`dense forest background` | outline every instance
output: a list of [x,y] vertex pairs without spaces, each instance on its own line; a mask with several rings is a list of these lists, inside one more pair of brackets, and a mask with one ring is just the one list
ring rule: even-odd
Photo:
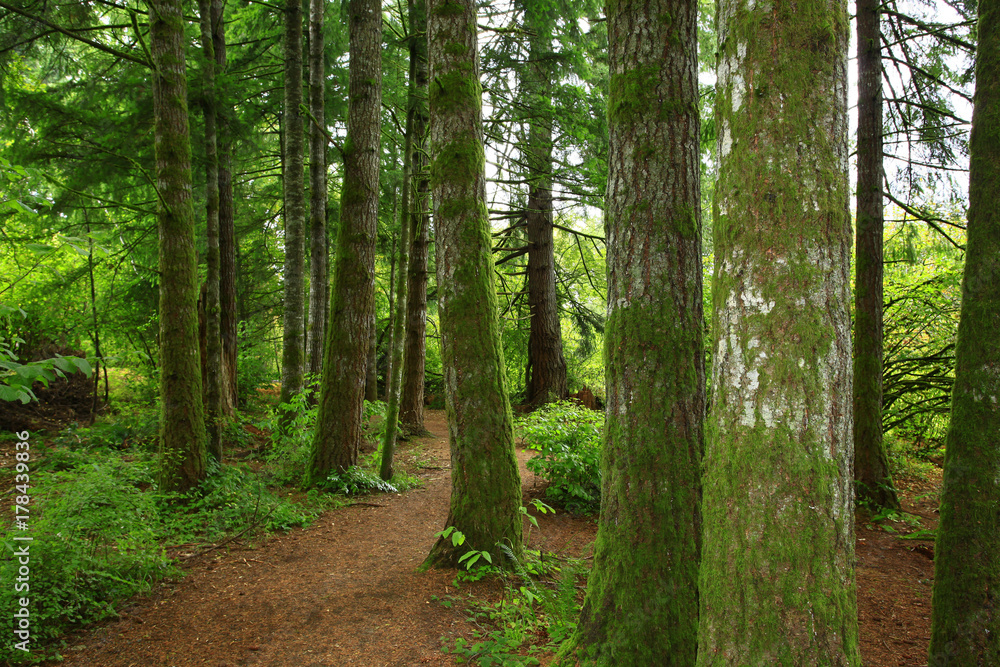
[[[608,335],[609,271],[613,198],[609,191],[610,122],[641,111],[612,71],[609,19],[600,3],[539,0],[467,3],[475,18],[482,111],[482,165],[462,153],[448,164],[437,152],[454,114],[474,106],[447,86],[472,66],[451,62],[461,50],[428,43],[426,2],[292,1],[184,2],[168,22],[166,3],[0,0],[0,425],[6,432],[45,431],[54,441],[32,482],[47,505],[32,529],[57,533],[85,505],[91,514],[62,542],[40,547],[80,572],[116,572],[116,582],[85,574],[35,612],[51,640],[67,625],[106,614],[109,602],[145,588],[170,569],[163,542],[213,544],[245,532],[301,525],[333,502],[324,494],[408,488],[413,476],[391,464],[396,438],[422,434],[425,405],[471,425],[477,410],[448,379],[463,355],[501,362],[500,377],[477,397],[504,414],[453,436],[453,460],[480,434],[508,433],[497,447],[511,449],[510,404],[520,433],[535,438],[554,505],[593,514],[601,505],[601,419],[588,412],[610,400],[606,382],[618,367]],[[858,499],[867,512],[900,515],[893,477],[941,464],[949,425],[965,256],[977,7],[968,1],[868,5],[860,0],[850,59],[851,214],[858,243],[851,271],[856,423]],[[696,101],[700,254],[702,394],[713,383],[713,278],[727,269],[715,256],[725,228],[713,199],[728,150],[727,92],[718,92],[716,3],[698,0],[692,36],[697,45]],[[483,167],[486,222],[472,241],[447,226],[465,204],[447,188],[461,183],[470,164]],[[166,112],[170,104],[187,117],[190,188],[170,185]],[[511,552],[521,558],[518,501],[498,492],[469,502],[517,521]],[[479,292],[462,293],[464,261],[473,256],[493,270]],[[457,565],[460,543],[445,530],[427,562]],[[441,317],[441,303],[472,302],[463,321]],[[496,558],[468,526],[473,561]],[[454,496],[447,530],[467,525]],[[498,346],[471,349],[479,325]],[[53,567],[39,575],[55,583],[69,571]],[[194,219],[169,221],[189,200]],[[295,504],[280,496],[287,488],[304,489]]]

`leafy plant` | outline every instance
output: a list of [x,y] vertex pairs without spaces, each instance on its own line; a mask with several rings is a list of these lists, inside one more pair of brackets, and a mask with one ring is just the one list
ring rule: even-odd
[[372,492],[393,493],[398,492],[397,486],[383,480],[373,473],[359,466],[350,466],[347,470],[330,474],[324,485],[325,490],[346,495],[358,495]]
[[79,371],[88,376],[92,373],[92,368],[86,359],[57,355],[52,358],[24,363],[19,362],[15,350],[24,341],[14,333],[8,334],[4,332],[11,328],[11,319],[16,313],[25,316],[25,311],[0,304],[0,370],[0,401],[19,401],[26,403],[37,399],[31,387],[34,382],[40,382],[47,387],[51,381]]
[[525,446],[538,451],[539,455],[528,461],[527,468],[550,481],[545,495],[570,511],[591,512],[598,510],[600,499],[601,475],[600,468],[601,442],[604,419],[604,413],[587,409],[569,402],[556,402],[544,406],[527,417],[519,424]]

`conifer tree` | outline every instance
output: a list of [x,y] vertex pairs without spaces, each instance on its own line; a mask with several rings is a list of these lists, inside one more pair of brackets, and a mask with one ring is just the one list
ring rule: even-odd
[[159,190],[158,225],[159,229],[160,329],[160,482],[162,490],[185,492],[198,484],[207,475],[206,440],[199,350],[197,308],[198,288],[192,195],[191,152],[188,119],[186,66],[182,3],[178,0],[154,0],[150,5],[150,48],[153,61],[154,135],[156,162],[156,180]]
[[521,486],[513,444],[512,417],[505,377],[505,366],[499,340],[499,326],[485,188],[485,157],[483,145],[481,84],[477,43],[477,18],[474,0],[430,0],[428,4],[428,37],[429,41],[431,178],[437,246],[437,269],[442,357],[451,452],[452,492],[447,525],[464,533],[467,542],[457,550],[450,539],[437,540],[424,566],[453,565],[467,549],[491,551],[497,564],[503,547],[518,558],[522,552]]
[[715,196],[714,236],[712,405],[707,422],[703,478],[703,536],[700,581],[699,665],[859,665],[854,556],[851,396],[849,181],[847,175],[847,54],[849,23],[844,0],[756,3],[722,0],[717,15],[719,63],[716,103],[719,173]]
[[1000,614],[997,609],[997,592],[1000,587],[1000,430],[1000,291],[1000,77],[1000,1],[980,0],[976,62],[976,83],[970,143],[970,169],[967,241],[950,426],[947,434],[939,528],[935,548],[935,573],[933,593],[930,665],[1000,665]]
[[651,2],[620,2],[608,7],[609,56],[611,79],[608,120],[610,132],[606,230],[608,238],[608,317],[606,329],[607,417],[602,464],[602,503],[592,571],[576,637],[577,655],[585,665],[693,665],[697,648],[699,519],[699,474],[705,405],[700,217],[699,110],[697,79],[697,3],[690,0],[658,0]]

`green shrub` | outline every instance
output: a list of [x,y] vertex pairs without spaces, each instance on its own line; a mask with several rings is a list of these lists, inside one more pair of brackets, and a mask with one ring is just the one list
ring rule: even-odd
[[545,405],[522,420],[519,425],[524,446],[538,451],[539,455],[528,461],[528,469],[550,481],[545,496],[571,511],[594,512],[599,508],[601,481],[600,463],[602,434],[604,423],[604,413],[587,409],[570,402],[558,402]]

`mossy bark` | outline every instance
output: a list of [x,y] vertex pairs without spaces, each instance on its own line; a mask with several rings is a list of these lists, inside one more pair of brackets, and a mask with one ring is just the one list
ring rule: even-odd
[[320,484],[334,471],[356,464],[362,435],[366,371],[374,306],[374,261],[379,185],[381,85],[381,7],[378,0],[350,0],[348,7],[350,61],[347,134],[344,150],[345,171],[341,205],[341,221],[338,234],[322,373],[321,393],[317,423],[307,476],[309,484]]
[[222,461],[221,416],[223,381],[220,289],[219,204],[219,185],[216,120],[215,63],[210,0],[199,0],[198,5],[203,58],[202,67],[202,106],[205,127],[204,135],[206,170],[206,237],[207,241],[205,306],[206,328],[206,358],[203,365],[205,369],[204,392],[208,452],[217,461]]
[[411,86],[408,101],[408,112],[413,114],[412,134],[414,145],[411,173],[413,184],[408,221],[410,242],[407,287],[406,336],[400,406],[400,422],[407,433],[420,433],[425,430],[423,409],[425,372],[429,233],[428,228],[429,186],[427,156],[428,97],[427,29],[426,2],[422,0],[408,0],[410,35]]
[[1000,665],[1000,558],[1000,348],[1000,208],[1000,1],[980,0],[975,92],[970,145],[970,174],[966,261],[962,287],[962,300],[956,348],[956,364],[950,427],[946,439],[944,477],[935,558],[930,665]]
[[512,417],[505,381],[505,366],[499,340],[499,326],[488,215],[485,196],[485,172],[475,3],[471,0],[429,0],[428,11],[430,99],[431,182],[437,239],[437,271],[442,355],[451,452],[452,490],[447,526],[455,526],[468,540],[457,550],[450,540],[439,539],[425,561],[425,566],[454,566],[461,554],[470,549],[491,551],[497,564],[501,564],[499,545],[505,545],[518,557],[522,551],[521,486],[513,444]]
[[310,0],[309,39],[309,101],[311,117],[310,130],[310,284],[307,330],[307,368],[309,373],[317,374],[321,371],[326,318],[328,269],[328,257],[326,224],[327,186],[326,137],[324,133],[325,115],[324,93],[325,87],[324,22],[325,0]]
[[698,665],[859,665],[854,558],[849,261],[851,238],[847,165],[847,55],[849,24],[844,0],[807,0],[796,3],[751,3],[723,0],[717,13],[719,54],[716,117],[719,134],[714,236],[712,405],[707,424],[703,478],[703,532]]
[[[302,35],[303,13],[301,0],[285,0],[284,61],[284,103],[282,125],[284,138],[283,151],[283,190],[284,248],[285,252],[283,278],[283,335],[280,403],[287,403],[304,388],[305,325],[304,266],[305,240],[304,162],[304,123],[301,111],[303,75],[302,68]],[[282,415],[282,424],[289,418]]]
[[150,3],[150,47],[153,60],[154,136],[158,196],[160,323],[160,387],[161,407],[159,440],[160,462],[159,482],[162,490],[186,492],[206,477],[206,439],[198,335],[197,301],[199,293],[192,198],[191,153],[188,119],[186,70],[182,5],[178,0],[155,0]]
[[525,12],[525,26],[528,31],[528,64],[523,70],[522,83],[526,94],[529,139],[524,151],[529,189],[525,214],[528,248],[527,285],[530,320],[526,382],[526,399],[532,406],[565,398],[567,393],[567,365],[563,354],[559,305],[556,294],[553,231],[552,168],[552,112],[551,91],[555,56],[552,52],[554,8],[543,0],[522,0]]
[[609,173],[606,219],[608,246],[608,314],[605,342],[607,417],[602,464],[602,504],[592,570],[576,636],[577,656],[583,664],[616,666],[693,665],[697,647],[699,528],[699,474],[705,407],[700,216],[699,124],[697,74],[697,3],[689,0],[648,0],[607,5],[611,86],[609,98]]
[[878,0],[857,0],[858,67],[857,230],[855,252],[854,384],[853,404],[854,408],[855,478],[858,500],[868,502],[877,507],[900,508],[889,470],[882,427],[883,319],[883,155],[881,34],[879,21]]
[[[220,307],[220,322],[222,342],[223,387],[220,408],[223,415],[234,415],[238,402],[238,383],[237,370],[238,342],[237,338],[236,249],[235,218],[232,181],[232,140],[227,113],[217,113],[218,137],[217,141],[219,192]],[[224,5],[223,0],[211,0],[211,10],[216,79],[216,98],[217,110],[232,108],[230,88],[224,81],[227,68],[227,56],[225,38]]]

